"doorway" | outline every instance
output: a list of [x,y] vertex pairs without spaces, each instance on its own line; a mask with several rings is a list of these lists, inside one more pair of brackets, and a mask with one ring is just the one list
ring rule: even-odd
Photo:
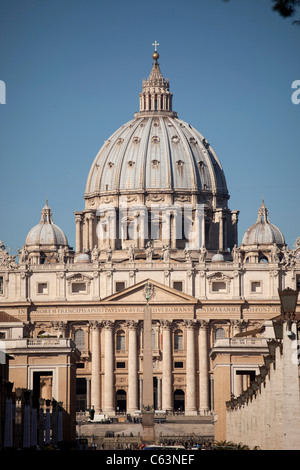
[[126,413],[127,405],[127,396],[126,391],[121,389],[116,392],[116,412],[119,413]]
[[179,389],[178,389],[174,391],[174,411],[177,412],[184,412],[185,408],[185,394],[183,390]]

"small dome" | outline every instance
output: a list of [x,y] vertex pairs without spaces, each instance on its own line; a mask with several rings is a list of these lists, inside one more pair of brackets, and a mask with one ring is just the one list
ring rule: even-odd
[[284,237],[282,233],[279,228],[269,222],[268,211],[263,201],[258,212],[258,217],[257,222],[248,229],[245,233],[242,241],[242,245],[271,244],[285,245]]
[[220,253],[218,253],[212,256],[212,262],[224,262],[224,256]]
[[43,245],[68,246],[67,238],[63,231],[57,225],[53,223],[52,216],[52,212],[46,201],[46,204],[42,210],[40,223],[33,227],[28,234],[25,241],[25,246],[27,247],[37,245]]
[[89,263],[91,261],[90,256],[86,253],[82,253],[77,257],[76,262],[79,263]]

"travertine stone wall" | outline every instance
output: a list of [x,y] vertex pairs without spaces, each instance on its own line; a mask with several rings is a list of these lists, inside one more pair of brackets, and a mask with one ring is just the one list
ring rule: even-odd
[[263,450],[295,450],[300,448],[300,410],[299,387],[299,373],[297,347],[297,330],[296,323],[292,323],[292,332],[287,334],[287,324],[283,324],[283,339],[276,349],[275,360],[271,365],[267,376],[251,399],[243,405],[228,410],[226,414],[226,440],[237,443],[241,442],[252,448],[256,446]]

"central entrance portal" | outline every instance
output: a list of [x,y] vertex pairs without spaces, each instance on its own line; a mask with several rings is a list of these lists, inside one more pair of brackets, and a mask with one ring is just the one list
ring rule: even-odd
[[122,413],[126,412],[127,408],[127,398],[126,391],[124,390],[118,390],[116,393],[116,411],[120,413]]
[[185,395],[183,390],[178,389],[174,391],[174,411],[183,412],[184,412],[185,408]]

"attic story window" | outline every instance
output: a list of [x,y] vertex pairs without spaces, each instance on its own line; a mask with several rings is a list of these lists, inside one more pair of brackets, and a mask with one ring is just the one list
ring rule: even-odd
[[73,282],[72,285],[72,293],[83,294],[81,293],[86,293],[87,287],[85,282]]
[[48,283],[44,282],[46,283],[38,283],[37,289],[37,293],[40,294],[48,294]]
[[212,291],[215,292],[226,292],[226,282],[222,281],[214,281],[212,284]]

